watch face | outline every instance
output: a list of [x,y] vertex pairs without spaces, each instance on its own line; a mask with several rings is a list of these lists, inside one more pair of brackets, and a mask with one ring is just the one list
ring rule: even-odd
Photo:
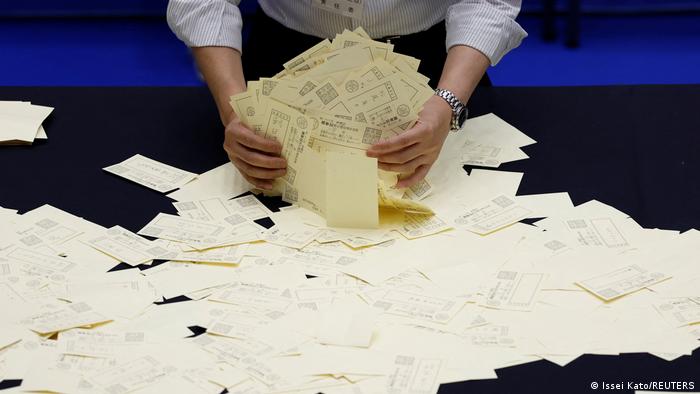
[[467,119],[468,111],[465,107],[460,113],[458,117],[458,123],[459,127],[461,127]]

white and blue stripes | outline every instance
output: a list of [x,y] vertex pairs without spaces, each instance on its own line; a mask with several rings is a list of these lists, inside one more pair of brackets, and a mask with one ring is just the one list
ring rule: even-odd
[[[494,66],[508,52],[518,46],[527,34],[515,20],[520,8],[521,0],[365,0],[363,18],[358,20],[334,14],[313,6],[309,0],[259,0],[260,6],[267,15],[291,29],[322,38],[332,38],[339,32],[361,26],[374,38],[415,33],[429,28],[444,19],[447,23],[446,50],[455,45],[467,45],[484,53]],[[170,0],[167,13],[168,23],[175,34],[190,47],[213,46],[224,46],[242,50],[241,28],[243,23],[238,6],[241,0]]]

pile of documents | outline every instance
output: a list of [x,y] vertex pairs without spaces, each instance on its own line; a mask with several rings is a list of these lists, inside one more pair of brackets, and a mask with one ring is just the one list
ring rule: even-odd
[[[414,125],[424,103],[434,94],[428,83],[428,78],[417,72],[419,59],[393,52],[393,44],[371,40],[362,28],[338,34],[333,41],[325,40],[284,64],[284,70],[273,77],[249,82],[247,91],[232,97],[230,103],[242,122],[259,135],[278,140],[282,145],[282,155],[287,161],[287,174],[276,183],[275,190],[285,201],[297,204],[324,216],[330,225],[344,227],[377,228],[379,220],[378,206],[427,214],[432,213],[415,200],[416,192],[393,189],[399,174],[378,171],[376,159],[366,157],[365,150],[381,140],[400,134]],[[413,191],[426,192],[429,187],[425,182],[414,187]]]
[[[429,179],[433,189],[419,201],[436,212],[431,217],[395,210],[375,229],[331,228],[323,217],[296,204],[273,212],[251,194],[233,198],[247,188],[230,162],[198,176],[141,156],[107,168],[112,172],[162,192],[175,188],[173,210],[155,215],[142,229],[106,228],[46,204],[26,213],[0,208],[0,379],[22,379],[20,391],[123,393],[127,392],[238,393],[435,393],[441,383],[497,378],[497,369],[544,359],[563,366],[584,354],[613,355],[644,351],[669,361],[689,354],[700,345],[700,233],[643,228],[625,213],[595,200],[574,207],[567,193],[516,196],[523,173],[478,169],[465,173],[460,163],[466,145],[472,144],[470,127],[487,128],[502,139],[490,142],[495,146],[518,146],[521,133],[494,115],[468,120],[463,133],[451,133]],[[273,227],[262,227],[260,218],[271,218]],[[530,225],[518,222],[525,218],[543,218]],[[194,325],[207,331],[193,336]]]
[[31,104],[30,102],[16,101],[0,101],[0,145],[25,145],[32,144],[35,139],[48,139],[47,135],[42,125],[45,120],[54,109],[49,107]]

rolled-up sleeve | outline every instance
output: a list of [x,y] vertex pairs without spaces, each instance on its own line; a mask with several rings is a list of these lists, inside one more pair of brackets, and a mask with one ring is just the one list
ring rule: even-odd
[[478,50],[488,57],[492,65],[496,65],[506,53],[520,45],[521,41],[528,35],[515,20],[520,10],[521,0],[463,0],[449,7],[445,18],[447,34],[446,39],[446,46],[448,50],[454,45],[464,45],[472,47]]
[[167,9],[167,18],[168,24],[177,37],[190,47],[217,46],[230,47],[242,51],[242,18],[238,5],[241,0],[170,0]]

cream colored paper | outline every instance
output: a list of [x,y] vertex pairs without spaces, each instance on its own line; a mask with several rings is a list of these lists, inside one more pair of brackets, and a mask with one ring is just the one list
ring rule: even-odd
[[331,152],[327,152],[326,157],[326,218],[329,226],[357,228],[378,228],[378,207],[376,175],[377,171],[377,162],[375,158]]

